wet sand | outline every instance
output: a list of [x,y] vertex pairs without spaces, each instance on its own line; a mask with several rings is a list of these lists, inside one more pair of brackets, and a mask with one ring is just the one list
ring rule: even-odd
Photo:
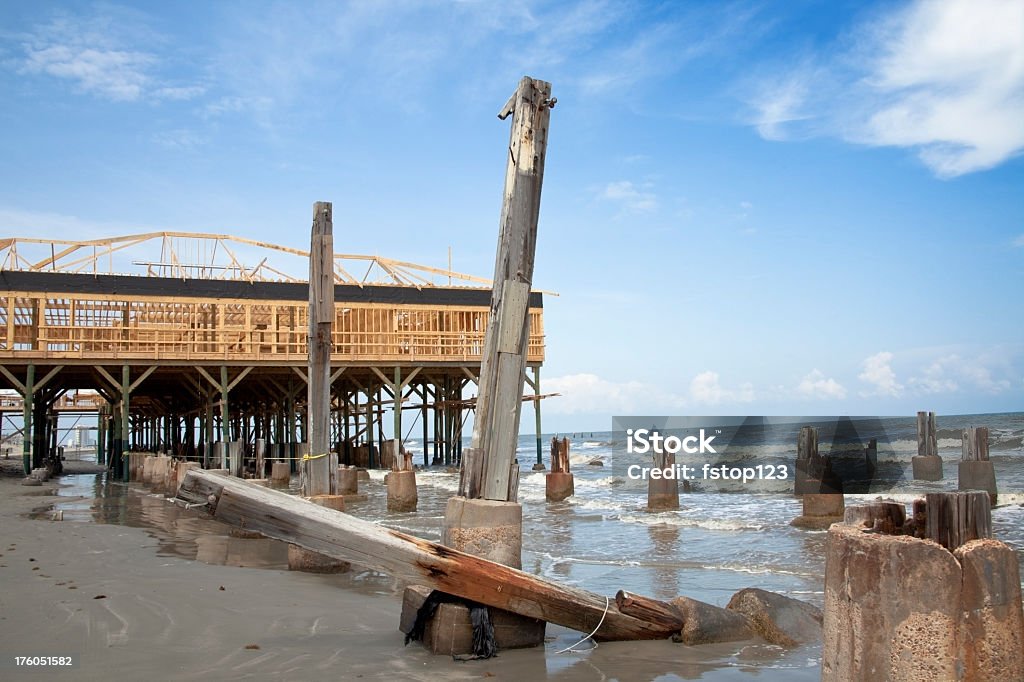
[[[386,575],[356,570],[344,575],[318,576],[282,570],[281,549],[266,541],[230,538],[225,527],[136,487],[104,486],[95,474],[70,475],[35,487],[20,486],[20,476],[0,476],[0,651],[5,659],[0,674],[4,679],[136,680],[153,679],[193,680],[276,679],[282,680],[365,679],[632,680],[715,679],[818,679],[818,668],[800,663],[818,655],[806,649],[788,651],[756,642],[688,647],[666,641],[605,643],[589,653],[554,653],[578,640],[580,634],[550,625],[544,649],[505,651],[488,661],[456,662],[445,656],[432,656],[418,645],[403,646],[403,636],[397,631],[402,587]],[[13,655],[70,655],[79,659],[74,669],[31,671],[9,667]],[[63,520],[51,520],[53,503],[66,510]],[[70,471],[88,465],[69,463]]]

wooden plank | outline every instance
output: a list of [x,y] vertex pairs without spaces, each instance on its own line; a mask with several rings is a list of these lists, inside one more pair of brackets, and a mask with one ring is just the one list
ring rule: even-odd
[[205,504],[215,519],[320,553],[389,574],[410,584],[420,584],[484,604],[589,633],[602,623],[594,636],[600,640],[663,639],[675,632],[664,623],[651,623],[621,612],[613,599],[551,581],[317,505],[282,492],[253,485],[226,475],[202,470],[192,470],[187,473],[178,493],[178,498],[189,503]]

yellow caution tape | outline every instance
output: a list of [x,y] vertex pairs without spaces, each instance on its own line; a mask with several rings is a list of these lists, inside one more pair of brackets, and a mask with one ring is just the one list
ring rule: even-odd
[[329,453],[323,453],[325,454],[312,455],[306,454],[300,459],[303,461],[313,460],[325,457],[327,457]]

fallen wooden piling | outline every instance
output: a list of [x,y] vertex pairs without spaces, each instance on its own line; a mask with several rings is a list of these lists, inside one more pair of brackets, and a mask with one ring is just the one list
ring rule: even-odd
[[594,637],[599,640],[631,640],[668,638],[677,630],[674,623],[651,622],[622,613],[612,598],[556,583],[506,566],[368,522],[275,490],[251,485],[241,480],[208,471],[190,470],[177,494],[179,499],[191,504],[202,503],[215,519],[368,568],[381,571],[412,584],[421,584],[467,599],[587,633],[596,630]]

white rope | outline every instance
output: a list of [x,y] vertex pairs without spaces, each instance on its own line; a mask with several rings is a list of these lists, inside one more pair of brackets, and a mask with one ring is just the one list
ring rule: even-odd
[[[604,611],[598,624],[592,632],[582,638],[577,642],[566,648],[559,651],[555,652],[556,655],[572,651],[578,646],[589,639],[593,637],[600,628],[604,621],[610,607],[610,600],[608,596],[606,596],[606,603]],[[593,641],[594,646],[585,651],[591,651],[598,648],[598,643]]]

